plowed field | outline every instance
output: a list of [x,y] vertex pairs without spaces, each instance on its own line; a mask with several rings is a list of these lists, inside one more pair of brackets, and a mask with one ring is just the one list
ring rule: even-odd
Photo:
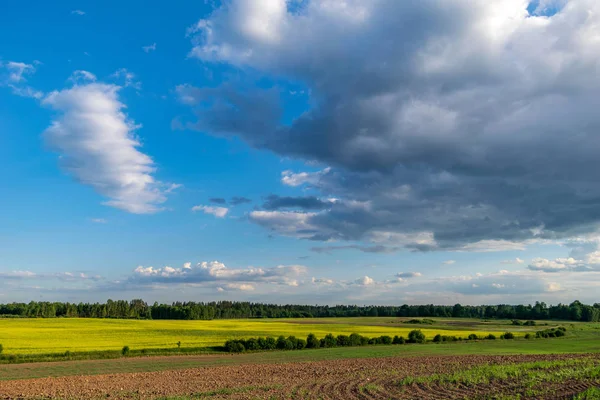
[[435,399],[493,398],[500,395],[520,395],[522,399],[567,399],[591,387],[600,386],[600,354],[579,355],[474,356],[399,358],[395,357],[277,364],[251,364],[232,366],[221,366],[161,372],[62,377],[0,382],[0,399],[58,398],[69,399],[93,399],[106,398],[129,399],[161,399],[182,396],[177,398],[246,399]]

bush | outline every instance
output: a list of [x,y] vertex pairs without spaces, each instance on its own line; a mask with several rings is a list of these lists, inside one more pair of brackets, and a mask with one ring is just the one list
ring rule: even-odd
[[3,346],[4,345],[0,344],[0,354],[2,354],[3,350]]
[[398,335],[394,336],[392,343],[395,344],[405,344],[405,340],[403,336],[396,336]]
[[272,350],[276,349],[276,340],[272,337],[267,337],[265,340],[265,345],[263,348],[266,350]]
[[362,336],[360,338],[360,344],[361,346],[365,346],[369,344],[369,340],[370,340],[368,337]]
[[442,335],[438,334],[433,338],[433,342],[437,343],[442,342]]
[[533,338],[533,335],[531,333],[527,333],[524,338],[528,340]]
[[300,338],[296,340],[296,349],[301,350],[305,348],[306,348],[307,343],[306,340]]
[[246,349],[242,341],[237,340],[234,340],[226,342],[225,347],[229,352],[236,353],[241,353],[245,351]]
[[352,333],[349,337],[350,346],[361,346],[362,344],[362,336],[356,333]]
[[489,340],[496,340],[496,336],[494,334],[490,334],[488,335],[487,335],[486,339]]
[[130,352],[130,350],[129,346],[124,346],[122,349],[121,353],[123,356],[127,356]]
[[64,356],[65,358],[69,358],[71,357],[71,353],[68,349],[67,351],[65,351]]
[[335,337],[331,334],[327,334],[321,341],[321,347],[329,348],[332,347],[336,347],[337,345],[337,341]]
[[245,344],[245,348],[250,351],[252,351],[261,350],[262,348],[259,344],[258,340],[253,338],[249,338],[251,339],[246,340]]
[[519,320],[512,320],[512,325],[522,326],[523,324],[523,322]]
[[288,342],[289,340],[289,344],[287,344],[288,348],[286,349],[289,350],[296,349],[298,340],[295,336],[289,336],[287,339]]
[[336,339],[337,345],[337,346],[342,347],[350,346],[350,340],[349,336],[345,335],[338,335]]
[[306,347],[309,348],[319,348],[320,346],[320,342],[318,338],[314,334],[310,333],[307,337],[306,343]]
[[385,335],[380,337],[380,340],[382,344],[388,345],[392,344],[393,340],[392,337]]
[[409,333],[408,338],[408,342],[411,343],[424,343],[425,341],[425,335],[419,330],[414,330]]
[[536,322],[532,320],[529,320],[525,322],[524,325],[527,326],[536,326]]
[[468,340],[477,340],[478,338],[479,337],[475,334],[471,334],[468,336]]
[[456,336],[447,336],[445,335],[441,337],[442,342],[455,342],[459,340]]
[[558,337],[562,337],[566,335],[565,331],[558,329],[555,332],[555,336]]
[[501,339],[513,339],[515,338],[514,334],[510,332],[507,332],[502,335],[501,334]]
[[295,337],[291,336],[287,339],[283,336],[279,336],[276,343],[276,348],[280,350],[290,350],[294,349],[296,345],[295,341]]

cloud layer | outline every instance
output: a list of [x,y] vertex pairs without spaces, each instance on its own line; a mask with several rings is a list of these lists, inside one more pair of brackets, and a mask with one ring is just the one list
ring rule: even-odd
[[[256,147],[269,149],[283,155],[313,160],[332,167],[314,172],[285,171],[281,181],[292,188],[304,185],[340,199],[332,208],[318,212],[287,213],[261,210],[250,219],[277,232],[317,240],[368,240],[375,234],[430,235],[433,239],[426,243],[400,241],[396,244],[419,250],[496,247],[531,240],[563,238],[595,230],[600,219],[600,190],[595,181],[600,168],[598,127],[600,42],[594,38],[600,19],[600,3],[593,0],[572,0],[550,10],[547,3],[530,15],[527,0],[386,2],[382,1],[313,1],[294,8],[284,0],[230,1],[190,29],[194,39],[190,55],[205,62],[227,63],[247,72],[248,82],[227,82],[218,88],[202,89],[186,85],[177,89],[183,101],[192,106],[199,120],[186,126],[218,135],[238,135]],[[258,74],[306,86],[311,106],[288,124],[280,124],[284,104],[280,87],[263,88],[249,83]]]

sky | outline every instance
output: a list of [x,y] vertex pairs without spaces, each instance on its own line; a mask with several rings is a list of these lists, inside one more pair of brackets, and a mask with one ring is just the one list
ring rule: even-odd
[[468,304],[597,302],[600,291],[600,113],[600,2],[593,0],[423,0],[418,2],[343,0],[246,0],[165,2],[56,1],[11,2],[0,16],[0,59],[0,237],[0,303],[36,300],[73,302],[141,298],[151,302],[234,300],[276,303],[329,304]]

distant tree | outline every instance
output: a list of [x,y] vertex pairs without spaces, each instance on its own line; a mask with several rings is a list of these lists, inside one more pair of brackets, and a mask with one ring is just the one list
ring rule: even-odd
[[3,346],[4,345],[0,344],[0,354],[2,354],[3,350]]
[[307,341],[306,339],[307,344],[306,347],[309,348],[319,348],[320,346],[320,342],[319,340],[314,334],[310,333],[307,337]]
[[486,339],[491,340],[496,340],[496,336],[492,334],[488,334],[490,335],[487,335]]
[[433,342],[434,342],[438,343],[442,341],[442,335],[438,334],[433,338]]
[[392,342],[394,344],[404,344],[405,342],[405,340],[403,336],[401,336],[395,335]]
[[501,334],[501,339],[513,339],[515,338],[514,334],[510,332],[507,332],[502,335]]
[[352,333],[349,337],[350,346],[361,346],[362,344],[361,335],[360,335],[356,333]]
[[329,348],[332,347],[336,347],[337,345],[337,341],[335,337],[330,333],[329,332],[321,341],[321,347]]
[[392,337],[385,335],[383,336],[381,336],[380,339],[381,343],[387,345],[392,344],[393,341]]
[[477,340],[478,338],[479,337],[475,334],[473,333],[468,336],[468,340]]
[[123,356],[127,356],[130,352],[130,350],[129,346],[124,346],[122,349],[121,353]]
[[258,340],[254,338],[249,338],[251,339],[246,340],[245,346],[247,350],[253,351],[260,350],[261,350],[261,346],[259,344]]
[[286,339],[286,338],[282,335],[278,337],[276,347],[280,350],[285,350],[287,346]]
[[264,349],[267,350],[272,350],[276,349],[277,342],[276,341],[273,337],[267,337],[265,340],[265,344]]
[[306,348],[307,343],[306,340],[299,338],[296,341],[296,349],[301,350],[305,348]]
[[177,347],[180,348],[181,348],[181,341],[178,341],[177,343]]
[[350,346],[351,343],[350,340],[349,336],[345,335],[338,335],[336,339],[337,346],[342,347]]
[[426,339],[424,334],[419,330],[414,330],[409,332],[408,338],[408,342],[411,343],[424,343]]

